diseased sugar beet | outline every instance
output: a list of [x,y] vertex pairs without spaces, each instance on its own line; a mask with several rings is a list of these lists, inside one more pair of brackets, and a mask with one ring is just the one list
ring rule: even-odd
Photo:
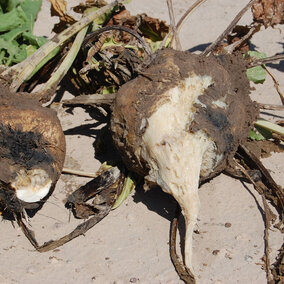
[[166,192],[172,194],[181,206],[186,222],[185,253],[185,264],[192,270],[192,234],[196,221],[199,209],[198,187],[200,182],[209,179],[221,172],[226,167],[228,162],[234,155],[240,143],[246,139],[250,128],[259,111],[249,98],[249,85],[246,75],[245,60],[239,55],[210,56],[206,57],[169,49],[165,49],[157,53],[156,57],[150,66],[137,78],[123,85],[118,92],[113,108],[111,123],[111,129],[114,142],[128,168],[133,171],[145,176],[146,188],[156,183]]
[[[224,153],[224,158],[209,176],[201,176],[201,180],[212,177],[225,168],[227,160],[233,156],[239,144],[247,138],[249,130],[258,113],[256,106],[249,98],[249,83],[246,77],[246,71],[245,62],[241,57],[234,54],[230,55],[202,57],[188,52],[181,52],[169,49],[165,49],[159,53],[154,61],[144,74],[122,86],[117,95],[113,109],[111,124],[112,137],[127,167],[132,170],[142,175],[148,175],[149,167],[141,155],[142,138],[147,128],[147,120],[168,98],[165,92],[180,85],[191,74],[212,76],[212,82],[198,99],[203,104],[197,103],[187,112],[196,113],[194,120],[188,124],[188,132],[194,133],[203,128],[216,144],[218,153]],[[218,107],[218,101],[227,108]],[[206,108],[201,105],[206,104]]]
[[1,86],[0,95],[0,212],[13,213],[20,213],[25,209],[37,208],[42,204],[44,199],[51,194],[62,170],[65,156],[65,138],[59,121],[54,111],[50,109],[42,107],[38,102],[25,96],[25,94],[13,94],[9,92],[8,88]]

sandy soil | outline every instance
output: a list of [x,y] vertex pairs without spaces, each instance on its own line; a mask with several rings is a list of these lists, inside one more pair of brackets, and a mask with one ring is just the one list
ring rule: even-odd
[[[138,188],[121,207],[111,212],[108,216],[85,235],[53,251],[41,254],[35,251],[16,224],[2,220],[1,225],[0,248],[1,265],[0,270],[0,283],[28,283],[33,284],[62,283],[94,283],[98,284],[147,283],[181,283],[170,260],[168,243],[170,222],[174,214],[175,204],[174,200],[157,188],[146,192]],[[264,225],[258,206],[262,206],[261,200],[251,185],[245,184],[224,175],[220,175],[200,188],[201,209],[198,225],[199,234],[194,234],[194,267],[200,283],[266,283],[266,276],[261,266],[264,249],[263,233]],[[216,0],[207,2],[191,15],[181,30],[180,37],[183,48],[196,52],[215,39],[225,28],[236,14],[248,1],[244,0],[234,1]],[[58,105],[58,114],[66,134],[67,148],[66,167],[92,172],[96,171],[101,163],[94,158],[94,142],[101,126],[81,108],[76,108],[70,112]],[[64,201],[69,193],[86,183],[87,179],[66,175],[62,175],[53,194],[45,205],[31,221],[32,228],[36,233],[39,243],[59,237],[73,229],[79,222],[72,217],[69,222],[69,213],[64,207]],[[272,29],[264,30],[256,35],[253,41],[256,49],[267,53],[268,56],[283,51],[283,25]],[[166,1],[158,0],[133,0],[127,7],[134,14],[143,13],[169,21]],[[279,104],[280,100],[273,86],[273,81],[269,77],[264,85],[253,85],[252,98],[260,102]],[[48,0],[45,0],[35,28],[36,33],[48,36],[56,19],[50,17]],[[284,153],[280,153],[264,160],[264,164],[268,167],[276,181],[284,187],[283,166]],[[280,89],[284,90],[283,64],[270,64],[269,69],[279,81]],[[194,1],[190,0],[175,0],[174,4],[177,20]],[[278,232],[270,231],[272,254],[280,247],[283,238]],[[261,116],[272,120],[284,118],[282,113],[278,112],[274,118],[265,111]],[[242,19],[242,23],[250,23],[250,12]],[[180,232],[182,237],[185,229],[181,223]],[[66,98],[72,96],[65,91]],[[64,92],[64,86],[59,91]]]

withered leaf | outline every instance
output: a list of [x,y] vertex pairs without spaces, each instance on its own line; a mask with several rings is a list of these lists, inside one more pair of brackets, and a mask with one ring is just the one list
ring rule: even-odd
[[120,12],[113,16],[107,25],[120,25],[131,28],[131,29],[138,30],[142,33],[144,37],[148,38],[152,41],[158,41],[162,40],[169,31],[169,26],[165,22],[160,20],[160,19],[149,17],[145,14],[135,16],[131,16],[129,11],[123,8]]
[[57,24],[55,26],[53,30],[54,32],[58,33],[65,29],[67,24],[71,24],[75,23],[75,19],[69,15],[68,14],[66,8],[66,1],[64,0],[49,0],[51,4],[51,15],[54,16],[58,16],[60,20],[61,21]]
[[265,27],[277,25],[275,24],[283,24],[284,22],[284,0],[258,0],[254,5],[253,3],[252,9],[254,20],[254,21],[262,23]]
[[142,22],[139,28],[143,33],[144,36],[149,38],[153,41],[159,41],[163,39],[169,31],[169,27],[165,22],[158,19],[145,16],[144,18],[143,16]]
[[66,4],[65,0],[48,0],[50,1],[52,6],[51,7],[51,14],[52,16],[56,16],[60,17],[60,20],[66,22],[71,23],[71,24],[76,21],[71,16],[67,14],[66,8]]
[[86,2],[85,3],[81,3],[73,8],[73,9],[76,13],[80,13],[82,14],[85,10],[89,8],[94,7],[100,8],[108,4],[107,3],[107,2],[103,0],[86,0]]

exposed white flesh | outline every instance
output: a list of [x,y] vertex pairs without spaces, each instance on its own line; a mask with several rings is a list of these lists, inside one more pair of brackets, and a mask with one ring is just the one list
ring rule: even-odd
[[48,174],[42,169],[38,169],[26,170],[23,169],[18,172],[16,179],[10,185],[15,189],[17,198],[23,201],[31,203],[31,202],[35,202],[39,201],[43,198],[48,194],[52,184],[52,180],[50,179]]
[[199,76],[192,74],[177,87],[168,90],[165,96],[167,98],[162,105],[158,107],[148,120],[148,127],[142,138],[144,143],[142,151],[142,155],[150,167],[150,173],[145,179],[157,183],[166,192],[172,194],[181,207],[186,220],[185,253],[185,265],[192,270],[192,234],[196,223],[200,205],[198,194],[199,178],[201,174],[205,176],[209,174],[216,165],[219,159],[216,155],[216,148],[215,144],[204,131],[200,130],[195,133],[189,133],[189,127],[194,118],[195,108],[193,103],[200,103],[198,98],[212,82],[211,76]]

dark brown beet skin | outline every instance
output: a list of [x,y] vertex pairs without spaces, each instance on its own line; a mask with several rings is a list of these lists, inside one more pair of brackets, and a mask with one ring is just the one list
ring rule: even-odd
[[[65,156],[65,138],[59,121],[54,111],[50,109],[42,107],[37,101],[29,98],[24,94],[11,94],[8,89],[2,86],[0,93],[0,211],[12,211],[19,212],[24,208],[34,208],[39,206],[41,202],[37,204],[32,202],[27,204],[18,199],[14,188],[11,186],[19,174],[25,172],[29,173],[34,170],[45,173],[51,181],[50,191],[47,195],[51,194],[62,170]],[[24,182],[29,182],[28,176]]]

